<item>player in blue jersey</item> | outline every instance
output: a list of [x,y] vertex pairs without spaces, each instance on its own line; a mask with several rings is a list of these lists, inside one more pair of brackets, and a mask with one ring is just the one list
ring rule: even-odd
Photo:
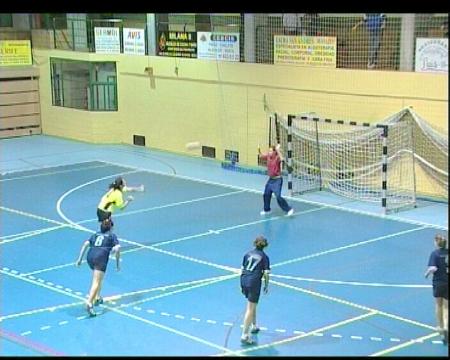
[[438,326],[437,329],[439,333],[443,336],[443,341],[446,346],[448,343],[448,251],[447,240],[442,234],[437,234],[434,240],[436,249],[430,254],[429,258],[428,267],[425,273],[426,278],[431,274],[433,274],[432,282],[433,290],[433,295],[436,300],[435,312]]
[[268,257],[263,250],[268,244],[267,239],[262,236],[258,236],[254,241],[255,248],[244,255],[242,264],[240,280],[241,288],[243,294],[248,300],[243,326],[241,341],[244,344],[252,344],[253,342],[250,336],[250,333],[257,333],[259,329],[256,324],[256,308],[259,300],[262,283],[262,278],[264,278],[264,288],[263,290],[267,295],[269,282],[270,262]]
[[120,271],[120,246],[117,237],[112,231],[112,223],[111,219],[104,219],[101,224],[100,231],[92,235],[89,240],[86,240],[83,244],[76,264],[78,267],[81,263],[85,253],[88,248],[87,261],[90,267],[93,271],[93,276],[92,283],[87,303],[87,311],[90,316],[96,316],[93,306],[100,304],[104,301],[100,295],[101,288],[111,251],[115,254],[117,272]]

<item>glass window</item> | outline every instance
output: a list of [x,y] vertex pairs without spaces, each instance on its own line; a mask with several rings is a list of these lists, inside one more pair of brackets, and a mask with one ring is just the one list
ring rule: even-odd
[[115,62],[98,62],[76,61],[72,60],[51,58],[50,61],[51,71],[52,101],[52,105],[92,111],[117,111],[117,93],[116,66]]

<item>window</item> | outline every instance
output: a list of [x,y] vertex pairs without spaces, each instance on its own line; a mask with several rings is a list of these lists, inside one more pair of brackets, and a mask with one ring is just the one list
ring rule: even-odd
[[12,14],[0,13],[0,27],[13,27]]
[[90,62],[51,58],[50,62],[51,70],[52,100],[52,105],[93,111],[117,111],[117,95],[116,66],[115,62]]

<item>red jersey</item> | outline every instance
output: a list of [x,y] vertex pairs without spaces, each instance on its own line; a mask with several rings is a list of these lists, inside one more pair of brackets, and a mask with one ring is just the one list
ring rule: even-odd
[[265,160],[267,160],[267,166],[268,176],[271,177],[277,177],[281,175],[281,159],[277,152],[273,152],[271,156],[267,154],[261,154],[260,157]]

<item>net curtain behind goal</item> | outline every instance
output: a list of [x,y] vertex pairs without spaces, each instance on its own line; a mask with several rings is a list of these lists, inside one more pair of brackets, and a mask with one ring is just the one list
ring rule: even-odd
[[416,201],[413,142],[411,126],[406,120],[388,124],[374,124],[340,120],[324,119],[307,115],[282,115],[275,113],[270,115],[270,143],[280,143],[287,152],[288,191],[291,196],[311,191],[329,190],[336,194],[357,200],[379,203],[384,213],[415,205]]

